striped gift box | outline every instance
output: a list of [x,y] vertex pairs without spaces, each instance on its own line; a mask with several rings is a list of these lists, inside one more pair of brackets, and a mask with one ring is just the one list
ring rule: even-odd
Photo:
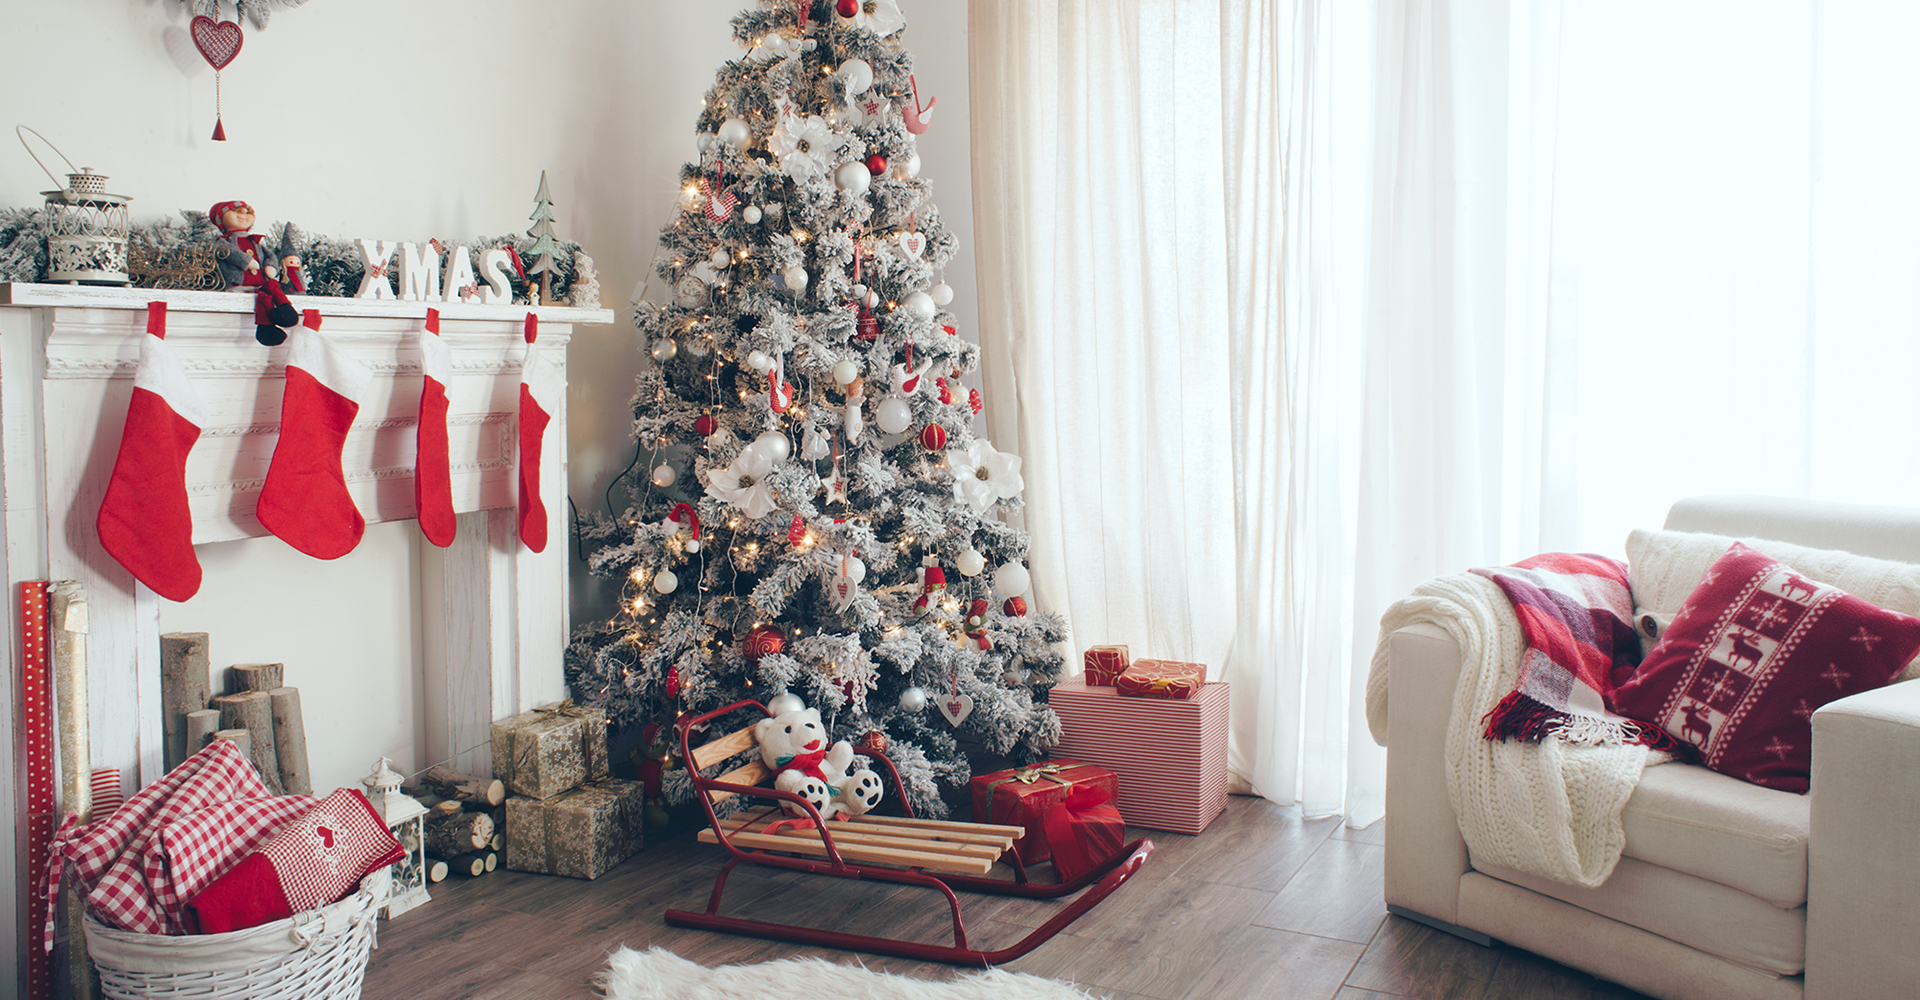
[[1052,689],[1050,703],[1062,722],[1063,737],[1053,754],[1110,769],[1118,776],[1117,805],[1129,826],[1198,835],[1225,807],[1227,795],[1227,751],[1229,684],[1221,682],[1206,683],[1191,700],[1121,696],[1112,688],[1069,681]]

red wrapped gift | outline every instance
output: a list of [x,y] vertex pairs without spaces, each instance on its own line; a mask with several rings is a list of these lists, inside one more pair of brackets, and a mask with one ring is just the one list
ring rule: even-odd
[[1204,664],[1152,659],[1136,661],[1113,681],[1117,692],[1123,695],[1183,699],[1191,699],[1205,682],[1206,668]]
[[1084,652],[1085,684],[1099,686],[1112,686],[1115,682],[1115,678],[1129,667],[1129,648],[1123,644],[1095,645]]
[[1076,788],[1085,787],[1097,792],[1103,801],[1112,802],[1117,791],[1117,777],[1111,770],[1070,760],[1056,759],[1027,767],[1013,768],[972,778],[971,787],[974,820],[981,822],[1023,826],[1028,832],[1013,845],[1023,864],[1032,865],[1053,857],[1044,825],[1049,811],[1063,803]]
[[1044,827],[1054,866],[1061,882],[1070,882],[1115,856],[1119,851],[1124,838],[1124,821],[1110,794],[1090,786],[1075,786],[1061,803],[1048,811],[1044,819]]

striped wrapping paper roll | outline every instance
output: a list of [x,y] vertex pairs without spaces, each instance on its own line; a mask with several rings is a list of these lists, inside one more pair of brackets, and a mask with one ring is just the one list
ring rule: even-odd
[[1191,834],[1200,833],[1225,807],[1227,795],[1227,749],[1229,685],[1222,682],[1206,683],[1192,699],[1183,700],[1119,696],[1113,688],[1070,682],[1053,688],[1049,702],[1062,721],[1063,737],[1053,754],[1110,769],[1118,776],[1118,807],[1129,826]]
[[90,775],[91,795],[91,822],[99,822],[111,817],[125,801],[120,768],[99,768],[93,770]]

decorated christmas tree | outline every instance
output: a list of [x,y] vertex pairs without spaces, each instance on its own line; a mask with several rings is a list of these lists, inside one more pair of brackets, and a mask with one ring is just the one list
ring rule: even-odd
[[[1063,620],[1028,607],[1027,536],[1000,519],[1021,504],[1020,460],[974,433],[981,397],[963,381],[978,368],[979,348],[957,335],[941,270],[956,252],[914,148],[932,105],[920,105],[896,0],[767,0],[731,22],[746,55],[720,68],[698,123],[698,160],[683,167],[680,209],[664,228],[657,270],[672,291],[670,305],[639,304],[635,316],[655,363],[639,378],[633,406],[639,454],[624,513],[595,519],[582,530],[589,567],[623,587],[617,614],[578,630],[566,661],[575,697],[607,708],[614,724],[647,731],[657,760],[675,717],[787,694],[820,711],[834,737],[895,762],[917,812],[944,816],[943,792],[966,787],[969,751],[1029,763],[1057,741],[1059,723],[1045,699],[1061,676]],[[667,798],[685,798],[687,782],[669,773]],[[744,717],[718,720],[715,734],[743,725]]]

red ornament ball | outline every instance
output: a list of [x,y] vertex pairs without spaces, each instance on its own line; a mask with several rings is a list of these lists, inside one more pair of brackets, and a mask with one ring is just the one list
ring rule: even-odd
[[842,18],[851,18],[857,15],[861,9],[860,0],[838,0],[835,7],[836,13]]
[[711,415],[703,414],[694,421],[694,428],[697,434],[703,437],[712,435],[718,425]]
[[1027,606],[1023,597],[1017,596],[1008,599],[1003,606],[1004,613],[1009,617],[1020,617],[1027,614]]
[[750,631],[745,644],[745,654],[749,660],[756,660],[766,655],[777,654],[784,652],[786,634],[776,626],[768,624],[755,627]]
[[677,666],[670,666],[665,679],[664,686],[665,692],[669,698],[677,697],[681,686],[679,672]]
[[889,739],[884,731],[876,729],[869,731],[861,737],[855,748],[858,752],[871,756],[877,756],[884,755],[890,746]]
[[930,451],[938,451],[944,448],[947,440],[947,432],[939,424],[929,424],[922,431],[920,435],[920,441],[925,448]]
[[876,153],[866,157],[865,164],[872,175],[877,176],[884,174],[888,166],[888,161],[883,155]]

